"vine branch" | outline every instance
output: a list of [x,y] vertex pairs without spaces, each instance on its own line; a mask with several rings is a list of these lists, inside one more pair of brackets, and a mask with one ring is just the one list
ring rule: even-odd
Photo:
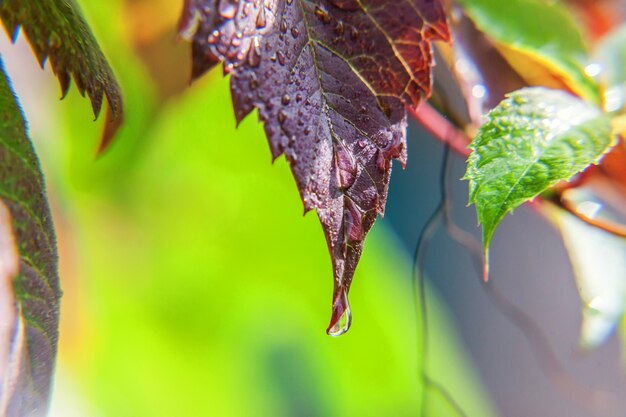
[[566,211],[585,223],[621,238],[626,238],[626,225],[614,223],[614,222],[591,218],[578,210],[574,203],[568,200],[562,193],[558,193],[551,201],[557,205],[560,208]]
[[408,112],[412,118],[416,121],[429,133],[436,139],[441,142],[450,146],[451,150],[464,157],[470,156],[470,151],[467,147],[471,139],[462,131],[456,127],[444,116],[424,100],[417,109],[410,107],[407,108]]

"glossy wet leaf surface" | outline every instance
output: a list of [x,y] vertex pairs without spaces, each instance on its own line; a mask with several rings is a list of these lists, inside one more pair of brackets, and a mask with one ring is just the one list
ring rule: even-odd
[[48,59],[52,69],[59,81],[63,97],[67,92],[73,79],[81,94],[87,93],[91,101],[94,114],[99,115],[105,96],[109,105],[110,113],[108,122],[112,130],[106,134],[101,147],[106,147],[114,134],[122,117],[122,102],[121,93],[112,71],[74,0],[2,0],[0,4],[0,17],[9,35],[14,41],[21,31],[30,43],[42,67]]
[[[59,301],[60,293],[57,269],[57,260],[54,231],[50,213],[45,195],[44,184],[38,161],[26,132],[25,124],[0,63],[0,199],[9,212],[12,219],[12,229],[19,254],[19,272],[13,282],[19,315],[11,345],[13,362],[9,365],[15,370],[5,379],[2,404],[8,416],[45,416],[57,348]],[[0,230],[5,233],[0,240],[7,240],[7,227]]]
[[[225,71],[231,74],[231,89],[236,117],[239,122],[255,108],[264,124],[273,158],[284,154],[290,164],[306,211],[315,209],[322,224],[332,258],[335,287],[329,333],[342,334],[349,325],[347,296],[366,236],[378,214],[383,214],[393,159],[406,160],[406,122],[405,105],[416,106],[422,97],[430,92],[432,58],[430,40],[450,38],[440,1],[429,0],[409,0],[398,2],[351,0],[314,1],[298,0],[237,1],[231,0],[187,0],[181,25],[181,34],[193,41],[193,76],[198,77],[217,63],[224,62]],[[341,321],[347,325],[339,327],[334,326]]]
[[465,179],[469,180],[470,194],[470,203],[475,204],[479,220],[483,228],[483,243],[487,250],[497,226],[506,214],[545,191],[560,181],[565,180],[595,163],[610,149],[614,142],[610,119],[600,109],[564,92],[539,88],[526,88],[512,93],[497,107],[488,114],[487,120],[470,146],[472,153],[469,159]]

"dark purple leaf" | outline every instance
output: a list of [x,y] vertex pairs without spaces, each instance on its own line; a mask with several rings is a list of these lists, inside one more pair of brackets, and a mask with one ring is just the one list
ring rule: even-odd
[[406,160],[406,120],[405,105],[416,106],[422,97],[430,93],[432,60],[430,40],[449,40],[447,23],[440,0],[239,0],[186,0],[180,31],[183,36],[192,40],[193,78],[198,77],[221,61],[225,72],[231,74],[231,88],[236,118],[238,123],[255,108],[264,124],[273,158],[284,155],[290,163],[306,211],[315,209],[322,224],[332,259],[334,274],[333,311],[328,333],[336,335],[346,332],[350,323],[347,295],[362,249],[364,239],[378,215],[384,212],[392,159]]

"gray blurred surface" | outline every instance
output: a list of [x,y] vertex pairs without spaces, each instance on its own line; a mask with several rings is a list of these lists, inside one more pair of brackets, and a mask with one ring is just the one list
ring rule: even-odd
[[[451,312],[459,333],[495,405],[503,417],[603,417],[626,416],[626,382],[619,335],[613,335],[604,345],[589,353],[579,352],[578,345],[581,317],[580,302],[568,258],[558,233],[551,224],[527,207],[522,207],[512,216],[507,216],[494,236],[491,252],[491,289],[487,289],[478,276],[476,265],[467,249],[450,238],[441,226],[431,241],[425,259],[425,268],[431,287],[436,290]],[[405,171],[396,166],[392,176],[387,211],[383,222],[399,235],[408,253],[413,253],[421,230],[439,200],[439,177],[444,147],[412,124],[409,133],[409,161]],[[455,223],[479,239],[474,208],[467,208],[467,185],[460,180],[465,170],[464,160],[454,154],[452,158],[450,181]],[[504,307],[488,295],[488,291],[500,293],[507,303]]]

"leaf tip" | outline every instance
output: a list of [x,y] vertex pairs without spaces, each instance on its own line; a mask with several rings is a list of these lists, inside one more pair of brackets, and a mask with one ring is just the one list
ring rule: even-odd
[[483,282],[486,283],[489,281],[490,264],[489,263],[489,248],[485,247],[483,255]]
[[98,157],[102,155],[109,149],[117,134],[124,120],[123,114],[121,113],[115,115],[109,106],[107,106],[107,110],[106,119],[104,126],[102,135],[99,146],[97,150],[96,156]]

